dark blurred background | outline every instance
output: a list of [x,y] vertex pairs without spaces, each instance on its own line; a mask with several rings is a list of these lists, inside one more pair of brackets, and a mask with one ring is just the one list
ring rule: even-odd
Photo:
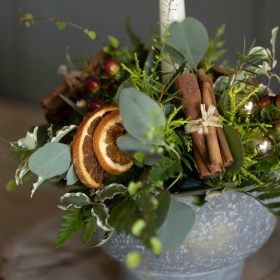
[[[67,64],[65,55],[67,46],[70,46],[70,54],[82,55],[86,53],[90,55],[100,50],[101,46],[98,41],[92,41],[80,31],[69,26],[63,31],[59,31],[54,23],[46,21],[39,21],[29,28],[17,25],[18,9],[23,8],[26,12],[31,13],[36,17],[57,17],[80,25],[96,32],[99,37],[106,39],[107,35],[112,35],[118,38],[125,45],[129,44],[128,37],[125,30],[125,19],[129,16],[131,20],[131,25],[136,34],[146,43],[150,38],[150,27],[158,31],[159,11],[157,0],[67,0],[24,0],[18,1],[0,0],[0,16],[1,20],[0,31],[1,40],[0,47],[1,64],[0,71],[1,82],[0,87],[0,96],[25,100],[36,102],[60,83],[64,77],[57,74],[57,67],[61,64]],[[243,44],[243,36],[245,36],[248,47],[256,38],[256,44],[270,48],[271,29],[279,24],[280,0],[237,0],[233,1],[213,0],[185,0],[186,10],[186,15],[194,17],[201,21],[207,28],[209,37],[213,37],[217,28],[223,23],[227,24],[225,37],[227,52],[226,57],[231,65],[235,63],[235,44],[241,48]],[[280,41],[278,37],[276,46],[280,46]]]

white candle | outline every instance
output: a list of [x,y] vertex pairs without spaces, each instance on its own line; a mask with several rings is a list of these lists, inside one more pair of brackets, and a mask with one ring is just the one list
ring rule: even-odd
[[[184,0],[173,0],[173,1],[171,4],[171,10],[169,14],[169,20],[172,21],[181,21],[186,18],[185,11],[185,4]],[[160,25],[160,34],[162,38],[163,36],[165,31],[165,27],[161,24],[163,23],[167,23],[168,9],[168,2],[171,0],[159,0],[159,5]]]

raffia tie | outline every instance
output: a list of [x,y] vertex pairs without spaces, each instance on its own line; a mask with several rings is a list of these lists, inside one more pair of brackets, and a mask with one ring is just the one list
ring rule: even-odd
[[60,74],[64,76],[67,83],[71,89],[76,88],[80,88],[81,86],[81,84],[79,80],[77,79],[82,77],[82,72],[78,70],[72,70],[69,74],[68,69],[69,68],[65,65],[60,65],[58,68],[58,74]]
[[208,111],[205,110],[205,104],[201,104],[200,109],[201,107],[201,110],[202,118],[197,119],[186,125],[185,126],[185,132],[186,134],[198,131],[199,134],[208,134],[208,126],[221,127],[223,126],[219,124],[218,125],[218,121],[219,117],[213,114],[215,113],[216,107],[212,105],[209,106]]

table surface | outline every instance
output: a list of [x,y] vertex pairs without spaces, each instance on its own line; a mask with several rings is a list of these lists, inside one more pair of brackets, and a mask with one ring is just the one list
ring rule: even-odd
[[[7,193],[5,186],[6,182],[14,176],[18,163],[7,163],[0,159],[0,180],[1,184],[0,193],[0,250],[1,254],[0,265],[0,279],[11,280],[21,280],[26,279],[33,280],[80,279],[117,280],[118,264],[107,256],[100,248],[90,248],[93,244],[82,246],[81,237],[78,233],[73,239],[60,248],[54,250],[55,239],[61,222],[61,212],[56,206],[59,202],[59,197],[67,191],[53,188],[36,192],[31,201],[30,196],[30,188],[32,181],[21,186],[13,193]],[[43,111],[38,106],[16,102],[0,98],[0,136],[11,141],[15,141],[24,136],[29,127],[33,125],[44,123]],[[264,247],[246,261],[243,280],[280,280],[280,226],[279,222],[273,234]],[[6,144],[0,141],[0,154],[7,154],[8,150]]]

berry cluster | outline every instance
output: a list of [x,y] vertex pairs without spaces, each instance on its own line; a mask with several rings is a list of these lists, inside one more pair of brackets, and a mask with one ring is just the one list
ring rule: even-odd
[[122,75],[119,63],[114,59],[110,57],[103,62],[102,67],[103,72],[100,77],[90,76],[84,79],[84,89],[88,95],[87,106],[89,111],[91,112],[95,110],[104,106],[105,104],[104,97],[113,95],[117,87],[117,82],[121,81]]

